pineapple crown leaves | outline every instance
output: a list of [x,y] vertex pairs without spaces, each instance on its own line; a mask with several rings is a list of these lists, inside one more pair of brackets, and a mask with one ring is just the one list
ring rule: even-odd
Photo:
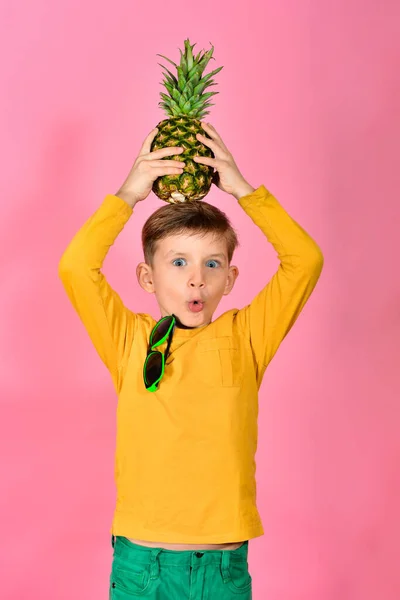
[[224,67],[217,68],[204,77],[202,75],[206,67],[211,59],[216,60],[212,57],[214,49],[211,43],[211,48],[208,52],[200,51],[195,57],[193,54],[193,49],[196,44],[191,45],[189,39],[184,40],[185,49],[184,53],[180,48],[180,64],[178,65],[170,59],[162,55],[156,54],[166,60],[174,66],[177,72],[177,77],[166,67],[160,63],[158,63],[164,70],[162,75],[166,78],[161,82],[168,94],[160,93],[162,100],[159,104],[165,111],[168,116],[173,116],[186,115],[198,118],[202,118],[209,112],[204,112],[206,108],[213,105],[207,100],[220,92],[210,92],[204,93],[206,89],[212,86],[217,85],[212,78],[216,74]]

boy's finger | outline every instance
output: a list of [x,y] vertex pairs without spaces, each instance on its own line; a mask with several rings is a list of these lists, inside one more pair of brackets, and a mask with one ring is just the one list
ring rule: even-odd
[[180,154],[184,151],[182,147],[165,147],[158,150],[151,152],[145,156],[145,160],[149,160],[160,159],[164,157],[176,155]]
[[228,151],[228,150],[221,137],[213,126],[209,123],[201,122],[202,126],[205,131],[210,137],[218,142],[222,148]]
[[218,147],[217,143],[211,139],[207,138],[208,137],[201,135],[203,134],[198,133],[197,135],[196,133],[197,140],[198,138],[200,142],[209,147],[214,151],[214,155],[215,154]]
[[194,156],[193,159],[195,162],[213,167],[216,169],[217,169],[217,161],[214,159],[207,157]]
[[158,128],[156,127],[150,132],[144,141],[141,149],[139,153],[140,156],[144,155],[149,153],[151,149],[151,145],[158,132]]
[[201,124],[203,128],[210,136],[219,137],[220,137],[217,132],[215,128],[209,123],[203,122],[202,120]]

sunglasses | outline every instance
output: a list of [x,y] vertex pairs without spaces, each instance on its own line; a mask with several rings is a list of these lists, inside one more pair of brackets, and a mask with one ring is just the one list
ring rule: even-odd
[[[150,335],[149,346],[143,369],[143,376],[146,389],[151,392],[155,392],[161,379],[164,375],[165,365],[169,352],[172,340],[173,333],[177,318],[173,315],[169,315],[162,318],[154,327]],[[153,349],[164,343],[168,338],[168,343],[165,353]]]

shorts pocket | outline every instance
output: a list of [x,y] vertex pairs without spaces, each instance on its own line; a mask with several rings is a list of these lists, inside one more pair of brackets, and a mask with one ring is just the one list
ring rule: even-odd
[[110,596],[111,600],[124,600],[133,597],[142,596],[149,593],[152,586],[153,581],[150,577],[150,568],[148,565],[134,564],[128,567],[127,565],[121,566],[115,563],[115,559],[112,567],[110,587]]
[[248,567],[248,563],[245,561],[231,561],[229,565],[230,580],[226,584],[230,590],[234,593],[243,595],[243,599],[250,600],[252,596],[251,592],[252,586],[252,578],[249,572]]

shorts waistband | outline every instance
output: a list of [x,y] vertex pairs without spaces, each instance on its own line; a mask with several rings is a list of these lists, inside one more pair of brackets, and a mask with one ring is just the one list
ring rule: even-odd
[[231,562],[247,562],[248,556],[248,541],[246,541],[238,548],[234,550],[203,550],[199,551],[191,550],[173,550],[161,548],[153,548],[139,545],[122,536],[112,536],[111,539],[114,550],[114,554],[123,560],[131,561],[133,560],[137,563],[146,564],[150,565],[156,561],[162,566],[178,566],[185,567],[199,565],[215,564],[222,565]]

